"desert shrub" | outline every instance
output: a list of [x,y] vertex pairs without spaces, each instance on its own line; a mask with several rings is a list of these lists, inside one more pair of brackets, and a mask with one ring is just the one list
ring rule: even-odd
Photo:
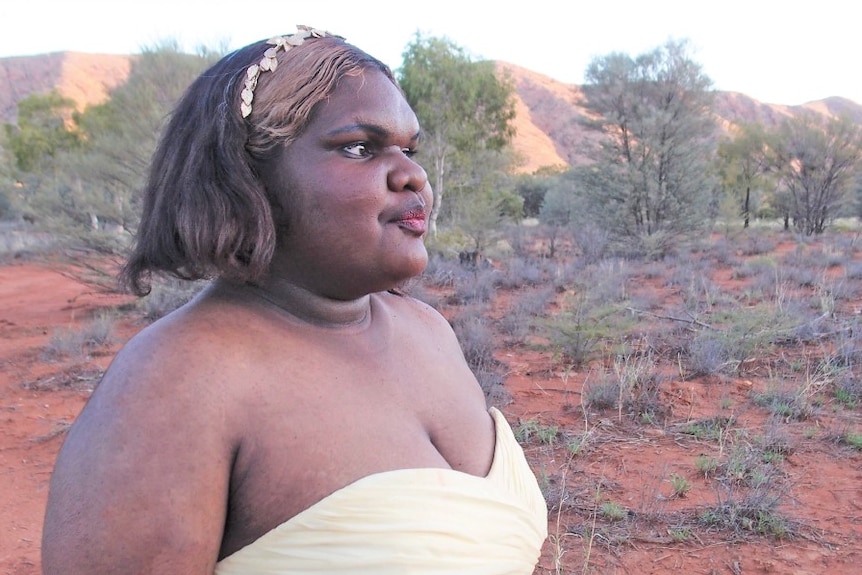
[[840,321],[835,331],[833,356],[837,364],[842,366],[853,367],[862,364],[862,327],[858,318],[854,318]]
[[515,296],[509,309],[499,321],[499,326],[504,335],[515,341],[520,341],[532,331],[537,319],[543,316],[547,307],[555,295],[552,287],[549,287],[522,291]]
[[647,311],[661,309],[664,303],[664,295],[655,290],[648,289],[636,292],[629,295],[629,301],[632,308],[639,310]]
[[714,242],[709,252],[709,255],[716,264],[730,267],[734,267],[738,265],[739,260],[736,254],[735,247],[725,238],[720,238]]
[[533,259],[521,257],[516,257],[508,259],[498,280],[499,286],[508,289],[512,289],[527,286],[534,286],[538,285],[545,279],[543,270],[540,264]]
[[757,438],[756,444],[761,453],[761,463],[769,465],[774,465],[782,463],[786,457],[792,454],[795,450],[793,442],[791,438],[784,430],[784,426],[780,426],[775,418],[770,418],[763,435]]
[[599,509],[600,514],[605,518],[611,521],[621,521],[627,517],[628,513],[624,506],[617,502],[611,501],[607,501],[602,503]]
[[862,279],[862,262],[850,262],[845,265],[845,278],[853,280],[858,280]]
[[477,268],[458,277],[452,294],[448,302],[455,305],[462,305],[489,302],[495,293],[499,276],[498,272],[492,268]]
[[736,279],[744,279],[763,275],[774,276],[779,266],[773,257],[767,256],[760,256],[745,261],[741,266],[734,268],[732,276]]
[[148,319],[155,320],[172,312],[188,302],[209,283],[205,281],[199,281],[193,282],[167,277],[155,279],[152,284],[151,293],[139,300],[139,305]]
[[666,260],[662,262],[667,267],[667,271],[664,276],[666,279],[664,286],[672,288],[679,287],[684,287],[690,285],[693,277],[696,275],[696,269],[691,262],[681,262],[676,266]]
[[113,311],[107,310],[101,310],[94,315],[89,321],[85,323],[82,329],[82,337],[86,345],[93,347],[106,346],[114,343],[114,329],[116,322],[116,315]]
[[702,329],[691,341],[688,347],[687,360],[689,369],[695,373],[739,372],[745,362],[758,356],[773,346],[777,342],[794,338],[794,330],[803,322],[793,307],[773,304],[767,302],[748,306],[735,306],[713,312],[713,329]]
[[575,240],[580,252],[581,257],[586,264],[593,264],[602,260],[608,252],[610,244],[610,237],[607,231],[598,226],[589,224],[577,226],[574,232]]
[[843,266],[848,260],[848,256],[835,246],[824,241],[824,243],[819,250],[812,250],[812,256],[820,262],[820,266],[828,268]]
[[604,260],[586,269],[584,276],[578,284],[589,305],[600,305],[619,302],[625,300],[627,296],[627,283],[634,273],[627,261],[622,259],[614,259],[610,260]]
[[61,243],[59,239],[48,233],[37,230],[32,225],[17,220],[13,221],[0,221],[0,261],[7,259],[20,259],[24,257],[52,251]]
[[851,370],[845,370],[837,379],[834,387],[832,391],[833,397],[842,405],[849,409],[853,409],[859,405],[862,400],[862,379],[858,378]]
[[721,334],[710,331],[702,331],[689,342],[687,353],[687,367],[691,376],[708,375],[714,375],[720,373],[732,365],[731,352]]
[[533,239],[534,231],[536,226],[526,226],[519,223],[515,223],[506,226],[504,232],[503,236],[505,240],[511,248],[514,253],[518,255],[525,255],[528,251]]
[[473,368],[481,368],[497,364],[494,355],[494,336],[492,331],[488,326],[484,314],[480,308],[475,307],[462,311],[452,322],[453,329],[458,337],[467,363]]
[[753,400],[755,404],[768,410],[772,414],[786,420],[806,420],[810,415],[813,408],[807,396],[795,390],[785,389],[779,386],[774,386],[766,391],[754,395]]
[[525,445],[538,443],[544,445],[553,446],[560,434],[559,426],[555,425],[544,425],[535,419],[531,419],[521,422],[513,428],[514,435],[520,444]]
[[673,497],[684,498],[692,486],[685,477],[677,474],[672,474],[670,480]]
[[775,463],[780,462],[781,458],[771,460],[764,456],[764,452],[748,443],[743,442],[731,448],[727,461],[720,465],[716,471],[718,503],[701,514],[701,521],[704,525],[725,529],[739,536],[749,533],[783,539],[791,534],[790,524],[779,511],[779,506],[784,497],[786,489],[781,470]]
[[657,279],[665,277],[665,276],[670,268],[666,262],[662,261],[648,261],[637,267],[638,274],[645,279]]
[[618,380],[605,373],[595,383],[591,382],[583,388],[583,402],[588,408],[600,411],[608,410],[617,408],[620,395],[620,385]]
[[789,284],[804,288],[810,288],[816,286],[821,276],[821,271],[816,267],[806,267],[795,265],[782,268],[783,277]]
[[100,347],[111,345],[114,341],[114,325],[116,321],[115,315],[108,311],[101,311],[78,328],[61,328],[54,331],[42,354],[43,359],[52,360],[64,357],[75,357],[86,356],[91,351]]
[[651,420],[666,411],[660,400],[660,390],[663,379],[659,373],[657,364],[648,346],[642,345],[647,351],[616,356],[614,361],[613,368],[619,387],[619,408],[632,415],[638,416],[644,419]]
[[718,468],[718,461],[716,458],[701,454],[695,458],[694,465],[698,472],[708,479]]
[[443,299],[440,295],[429,289],[421,280],[417,280],[404,287],[404,292],[410,296],[429,305],[434,308],[440,310]]
[[473,307],[464,310],[452,321],[452,326],[458,338],[467,363],[471,370],[475,375],[489,402],[494,403],[503,401],[506,396],[502,388],[503,380],[501,364],[494,356],[494,334],[488,325],[488,321],[481,309]]
[[43,350],[42,359],[48,361],[70,356],[81,356],[85,353],[83,340],[79,331],[71,328],[60,328],[54,330],[47,345]]
[[678,284],[685,308],[698,313],[702,313],[707,311],[718,303],[723,302],[726,298],[721,292],[719,286],[712,281],[708,275],[686,268],[687,279]]
[[720,416],[687,422],[679,431],[686,435],[690,435],[700,440],[724,441],[727,437],[735,423],[734,417]]
[[748,256],[752,256],[774,252],[776,247],[776,243],[774,239],[766,234],[758,233],[749,233],[746,237],[742,243],[741,241],[740,249],[743,255]]
[[557,292],[562,292],[572,288],[580,283],[582,278],[585,274],[585,267],[577,260],[571,260],[564,262],[560,262],[557,260],[550,260],[546,267],[546,272],[550,279],[551,284]]
[[790,524],[777,509],[780,497],[775,494],[771,494],[764,490],[758,490],[753,493],[728,500],[706,511],[701,514],[701,521],[705,526],[718,527],[728,530],[738,536],[742,536],[748,533],[767,536],[780,540],[788,537],[791,533]]
[[852,432],[854,431],[848,431],[841,436],[841,442],[848,445],[856,450],[862,451],[862,433]]
[[422,276],[422,281],[436,287],[443,288],[453,287],[457,283],[468,273],[459,263],[453,259],[445,258],[437,253],[430,253],[428,262]]
[[550,345],[560,362],[573,367],[579,367],[585,364],[604,341],[619,341],[624,340],[637,319],[621,305],[617,304],[595,306],[588,304],[585,294],[580,294],[574,298],[574,302],[552,317],[541,323],[542,334],[549,340]]

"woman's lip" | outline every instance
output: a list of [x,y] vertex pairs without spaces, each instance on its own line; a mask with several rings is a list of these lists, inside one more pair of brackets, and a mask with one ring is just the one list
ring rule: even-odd
[[417,234],[421,235],[425,233],[427,228],[427,216],[423,208],[407,210],[398,217],[395,222],[402,228]]

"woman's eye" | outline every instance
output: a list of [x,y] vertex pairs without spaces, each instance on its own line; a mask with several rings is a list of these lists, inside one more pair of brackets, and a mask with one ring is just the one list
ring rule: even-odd
[[402,148],[402,153],[409,158],[413,158],[418,152],[419,151],[414,148]]
[[358,157],[367,157],[370,153],[370,148],[366,143],[360,142],[348,145],[343,148],[345,152],[351,155]]

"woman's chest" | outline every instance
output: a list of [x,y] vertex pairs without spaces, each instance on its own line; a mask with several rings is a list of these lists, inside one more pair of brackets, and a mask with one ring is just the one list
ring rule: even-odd
[[[365,476],[396,469],[456,467],[471,459],[484,460],[493,448],[493,434],[482,437],[475,432],[477,413],[486,418],[484,403],[476,406],[476,395],[465,392],[475,387],[471,374],[416,358],[412,363],[390,358],[360,366],[322,358],[310,368],[293,371],[273,370],[255,385],[255,393],[244,400],[246,426],[231,474],[231,489],[224,551],[248,543],[333,493]],[[483,460],[474,469],[484,470]]]

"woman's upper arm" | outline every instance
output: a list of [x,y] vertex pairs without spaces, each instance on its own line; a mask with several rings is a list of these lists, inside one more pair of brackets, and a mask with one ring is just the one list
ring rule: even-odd
[[159,573],[211,574],[217,558],[225,519],[233,448],[224,424],[223,406],[209,396],[195,398],[196,390],[206,389],[195,380],[201,377],[175,360],[154,361],[148,352],[146,362],[140,361],[141,353],[129,352],[113,365],[71,429],[59,454],[52,477],[42,540],[42,558],[44,575]]

